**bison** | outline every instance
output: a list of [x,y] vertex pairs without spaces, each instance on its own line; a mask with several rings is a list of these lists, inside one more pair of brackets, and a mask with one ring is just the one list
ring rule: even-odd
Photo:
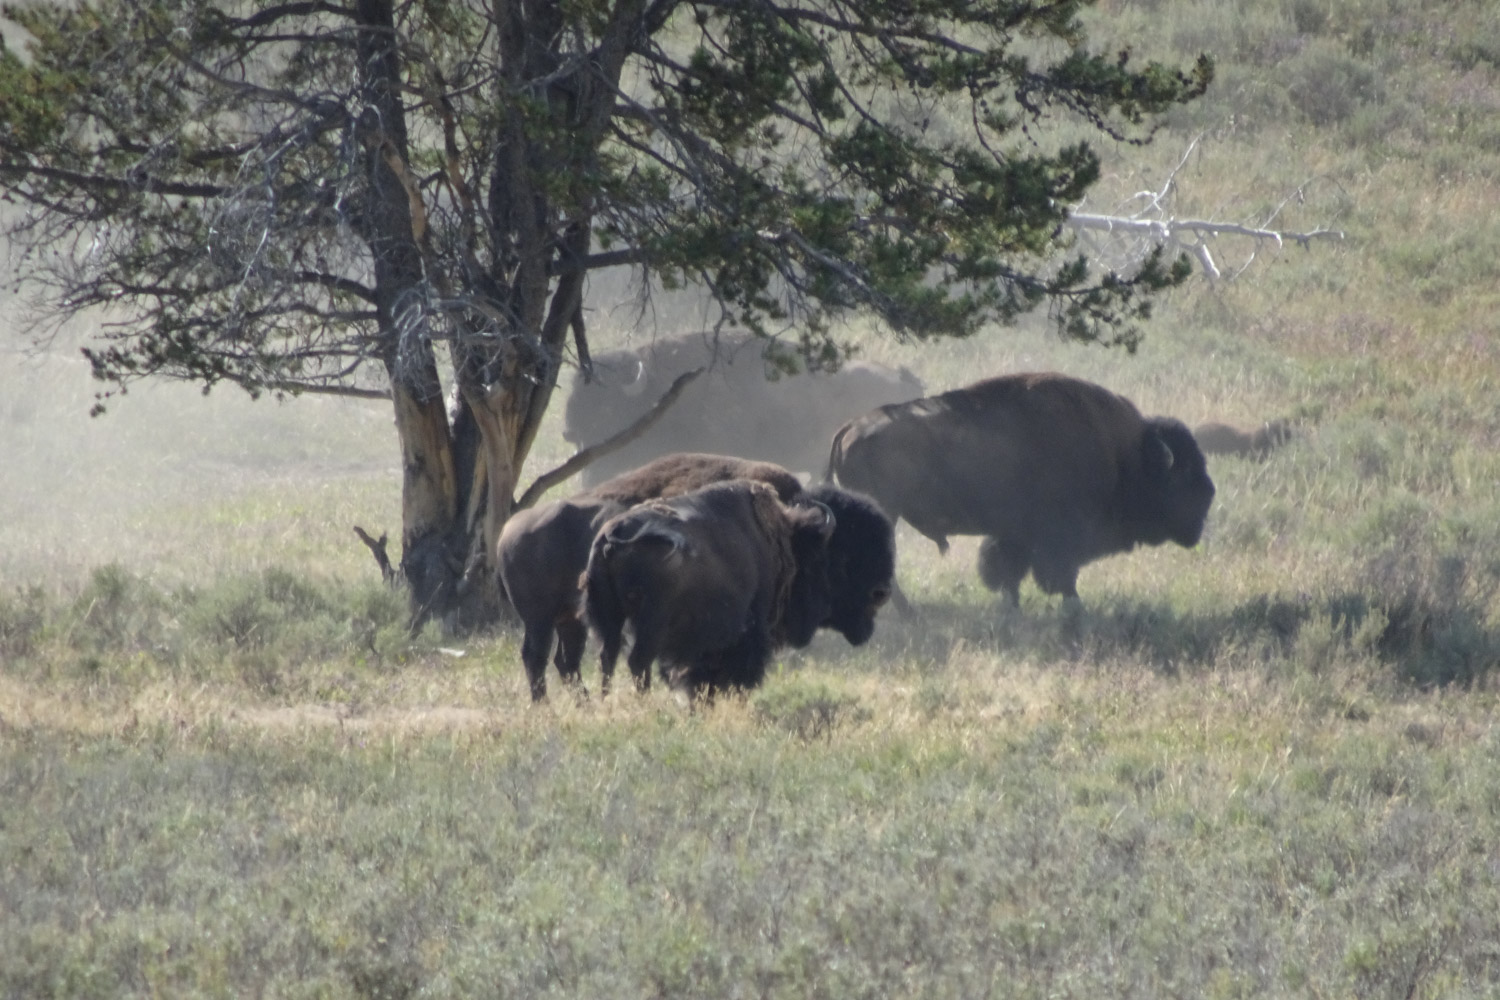
[[815,473],[824,461],[824,442],[841,423],[876,406],[920,397],[925,389],[912,373],[866,362],[853,362],[832,374],[804,374],[767,380],[762,340],[747,334],[693,333],[655,341],[640,348],[603,352],[594,357],[591,375],[576,375],[565,409],[564,437],[577,448],[601,442],[643,416],[680,375],[701,368],[709,369],[685,390],[664,416],[641,437],[590,466],[582,475],[586,487],[661,455],[679,451],[731,454],[771,461],[794,470]]
[[591,543],[598,528],[609,518],[644,500],[681,494],[711,483],[734,479],[756,480],[767,483],[785,500],[802,491],[802,483],[788,471],[772,464],[716,455],[680,454],[665,457],[582,493],[515,513],[502,531],[497,550],[500,586],[523,623],[522,657],[533,700],[546,697],[546,662],[557,637],[556,666],[564,682],[579,687],[581,661],[586,639],[578,579],[586,567]]
[[882,407],[847,424],[834,435],[826,477],[871,495],[892,519],[903,518],[946,553],[948,535],[981,535],[979,572],[984,583],[1019,605],[1019,585],[1029,572],[1045,593],[1077,599],[1076,578],[1082,565],[1112,554],[1171,541],[1189,548],[1198,542],[1215,492],[1202,451],[1186,426],[1171,417],[1144,418],[1130,401],[1098,385],[1054,372],[996,377],[929,398]]
[[759,686],[773,651],[784,646],[805,646],[819,627],[837,628],[852,644],[864,643],[873,632],[875,614],[891,592],[894,564],[894,535],[891,523],[869,499],[825,486],[784,505],[765,484],[740,481],[711,485],[679,497],[642,504],[609,520],[594,538],[584,578],[586,614],[601,642],[601,686],[608,687],[628,623],[635,634],[627,662],[638,689],[649,688],[652,663],[661,660],[668,683],[696,698],[701,693]]
[[1288,442],[1294,435],[1292,424],[1286,420],[1272,420],[1264,423],[1258,427],[1240,427],[1224,423],[1211,422],[1198,425],[1193,432],[1198,444],[1205,453],[1257,460],[1265,460],[1271,451]]

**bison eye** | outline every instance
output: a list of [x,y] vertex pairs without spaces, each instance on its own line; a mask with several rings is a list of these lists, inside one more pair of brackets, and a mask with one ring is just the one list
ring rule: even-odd
[[873,606],[878,608],[889,600],[891,593],[891,588],[886,586],[877,587],[872,591],[871,598]]

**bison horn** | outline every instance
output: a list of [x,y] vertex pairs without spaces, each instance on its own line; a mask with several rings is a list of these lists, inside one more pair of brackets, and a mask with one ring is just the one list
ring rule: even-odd
[[1156,439],[1162,451],[1161,461],[1162,465],[1162,470],[1166,472],[1171,470],[1175,461],[1175,455],[1170,446],[1163,437],[1157,434]]
[[831,536],[837,525],[837,521],[833,511],[826,503],[816,500],[810,501],[824,513],[823,533],[825,538]]
[[640,396],[647,387],[647,380],[645,376],[645,363],[643,359],[637,357],[635,374],[631,380],[623,386],[621,391],[627,396],[634,397]]

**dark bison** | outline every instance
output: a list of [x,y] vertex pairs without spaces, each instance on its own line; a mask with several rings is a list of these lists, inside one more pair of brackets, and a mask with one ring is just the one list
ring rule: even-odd
[[545,670],[555,633],[558,642],[555,663],[564,682],[577,686],[586,636],[579,585],[595,532],[607,519],[645,500],[681,494],[711,483],[739,478],[769,483],[782,498],[789,499],[803,490],[801,482],[786,470],[771,464],[715,455],[682,454],[665,457],[570,498],[550,502],[512,515],[502,532],[497,551],[501,587],[523,623],[522,658],[534,700],[546,696]]
[[1167,417],[1144,418],[1130,401],[1095,384],[1054,373],[1006,375],[911,403],[884,406],[843,426],[833,439],[827,476],[873,497],[893,519],[903,518],[946,553],[948,535],[983,535],[979,566],[983,583],[1019,603],[1019,585],[1029,571],[1044,592],[1076,599],[1077,571],[1088,562],[1141,545],[1172,541],[1189,548],[1198,542],[1215,491],[1201,450],[1185,424]]
[[1194,428],[1194,435],[1204,453],[1257,460],[1265,460],[1271,451],[1286,443],[1295,435],[1291,422],[1286,420],[1272,420],[1264,423],[1258,427],[1240,427],[1224,423],[1212,422],[1201,424]]
[[824,486],[784,505],[765,484],[740,481],[712,485],[677,498],[644,503],[608,521],[594,538],[584,581],[587,616],[601,642],[601,685],[608,686],[629,623],[635,636],[627,661],[638,688],[649,687],[652,664],[660,659],[667,682],[695,697],[706,691],[754,688],[763,680],[767,663],[777,647],[807,645],[819,627],[835,628],[857,645],[873,633],[875,614],[890,594],[894,567],[894,538],[891,523],[868,499]]
[[815,473],[825,460],[824,443],[841,423],[878,405],[918,398],[925,390],[911,372],[866,362],[852,362],[833,374],[804,374],[767,380],[762,340],[746,334],[696,333],[657,340],[637,349],[608,351],[594,357],[592,378],[576,375],[565,408],[564,438],[579,448],[599,443],[642,417],[681,374],[701,368],[708,369],[685,389],[665,415],[636,441],[592,464],[582,475],[585,487],[661,455],[681,451],[729,454],[771,461],[793,470]]

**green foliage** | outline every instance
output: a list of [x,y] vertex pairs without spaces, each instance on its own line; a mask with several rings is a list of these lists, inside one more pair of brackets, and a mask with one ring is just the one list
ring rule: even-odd
[[[110,306],[122,322],[86,352],[99,378],[121,383],[156,374],[210,384],[228,379],[254,393],[347,384],[402,331],[386,302],[429,302],[398,322],[445,331],[478,368],[497,365],[489,328],[502,314],[543,347],[514,391],[555,380],[564,311],[593,260],[593,244],[613,249],[664,283],[706,285],[732,319],[757,329],[797,317],[809,361],[829,355],[828,319],[853,309],[869,310],[912,336],[963,334],[1055,299],[1071,336],[1098,337],[1145,315],[1131,300],[1182,280],[1166,271],[1099,277],[1053,266],[1060,218],[1097,180],[1097,154],[1083,142],[1043,147],[1031,138],[1051,120],[1076,120],[1105,135],[1142,139],[1156,115],[1203,94],[1214,73],[1206,56],[1185,69],[1088,51],[1077,4],[943,1],[916,8],[869,0],[835,21],[817,8],[554,5],[513,45],[488,5],[453,1],[316,10],[292,4],[244,13],[199,0],[152,4],[16,5],[13,16],[29,32],[24,57],[8,51],[0,65],[0,184],[32,210],[12,234],[33,255],[60,237],[91,243],[86,272],[53,255],[26,256],[19,274],[56,307]],[[390,81],[399,77],[424,100],[383,107]],[[435,304],[468,294],[483,303],[469,312]]]
[[1289,100],[1315,127],[1325,127],[1348,121],[1363,105],[1380,103],[1379,71],[1364,61],[1351,56],[1341,44],[1313,40],[1283,66]]
[[30,654],[41,636],[47,620],[46,595],[40,586],[34,584],[25,588],[19,588],[0,596],[0,659],[17,660]]
[[755,696],[753,703],[757,718],[768,724],[785,730],[803,740],[828,739],[843,721],[860,719],[860,711],[857,698],[837,693],[824,684],[799,684],[794,682],[779,684]]
[[73,601],[61,626],[69,644],[84,653],[119,652],[127,653],[149,649],[159,641],[165,625],[165,608],[162,595],[119,565],[111,564],[96,569],[82,591]]
[[389,670],[430,652],[431,637],[408,635],[405,602],[398,591],[373,581],[350,587],[333,587],[280,568],[167,592],[113,564],[96,570],[77,595],[59,600],[35,587],[0,605],[0,648],[6,652],[6,668],[19,676],[47,676],[59,680],[79,679],[125,686],[158,676],[182,680],[216,677],[226,664],[260,693],[304,691],[321,683],[316,665],[341,667],[348,662]]

